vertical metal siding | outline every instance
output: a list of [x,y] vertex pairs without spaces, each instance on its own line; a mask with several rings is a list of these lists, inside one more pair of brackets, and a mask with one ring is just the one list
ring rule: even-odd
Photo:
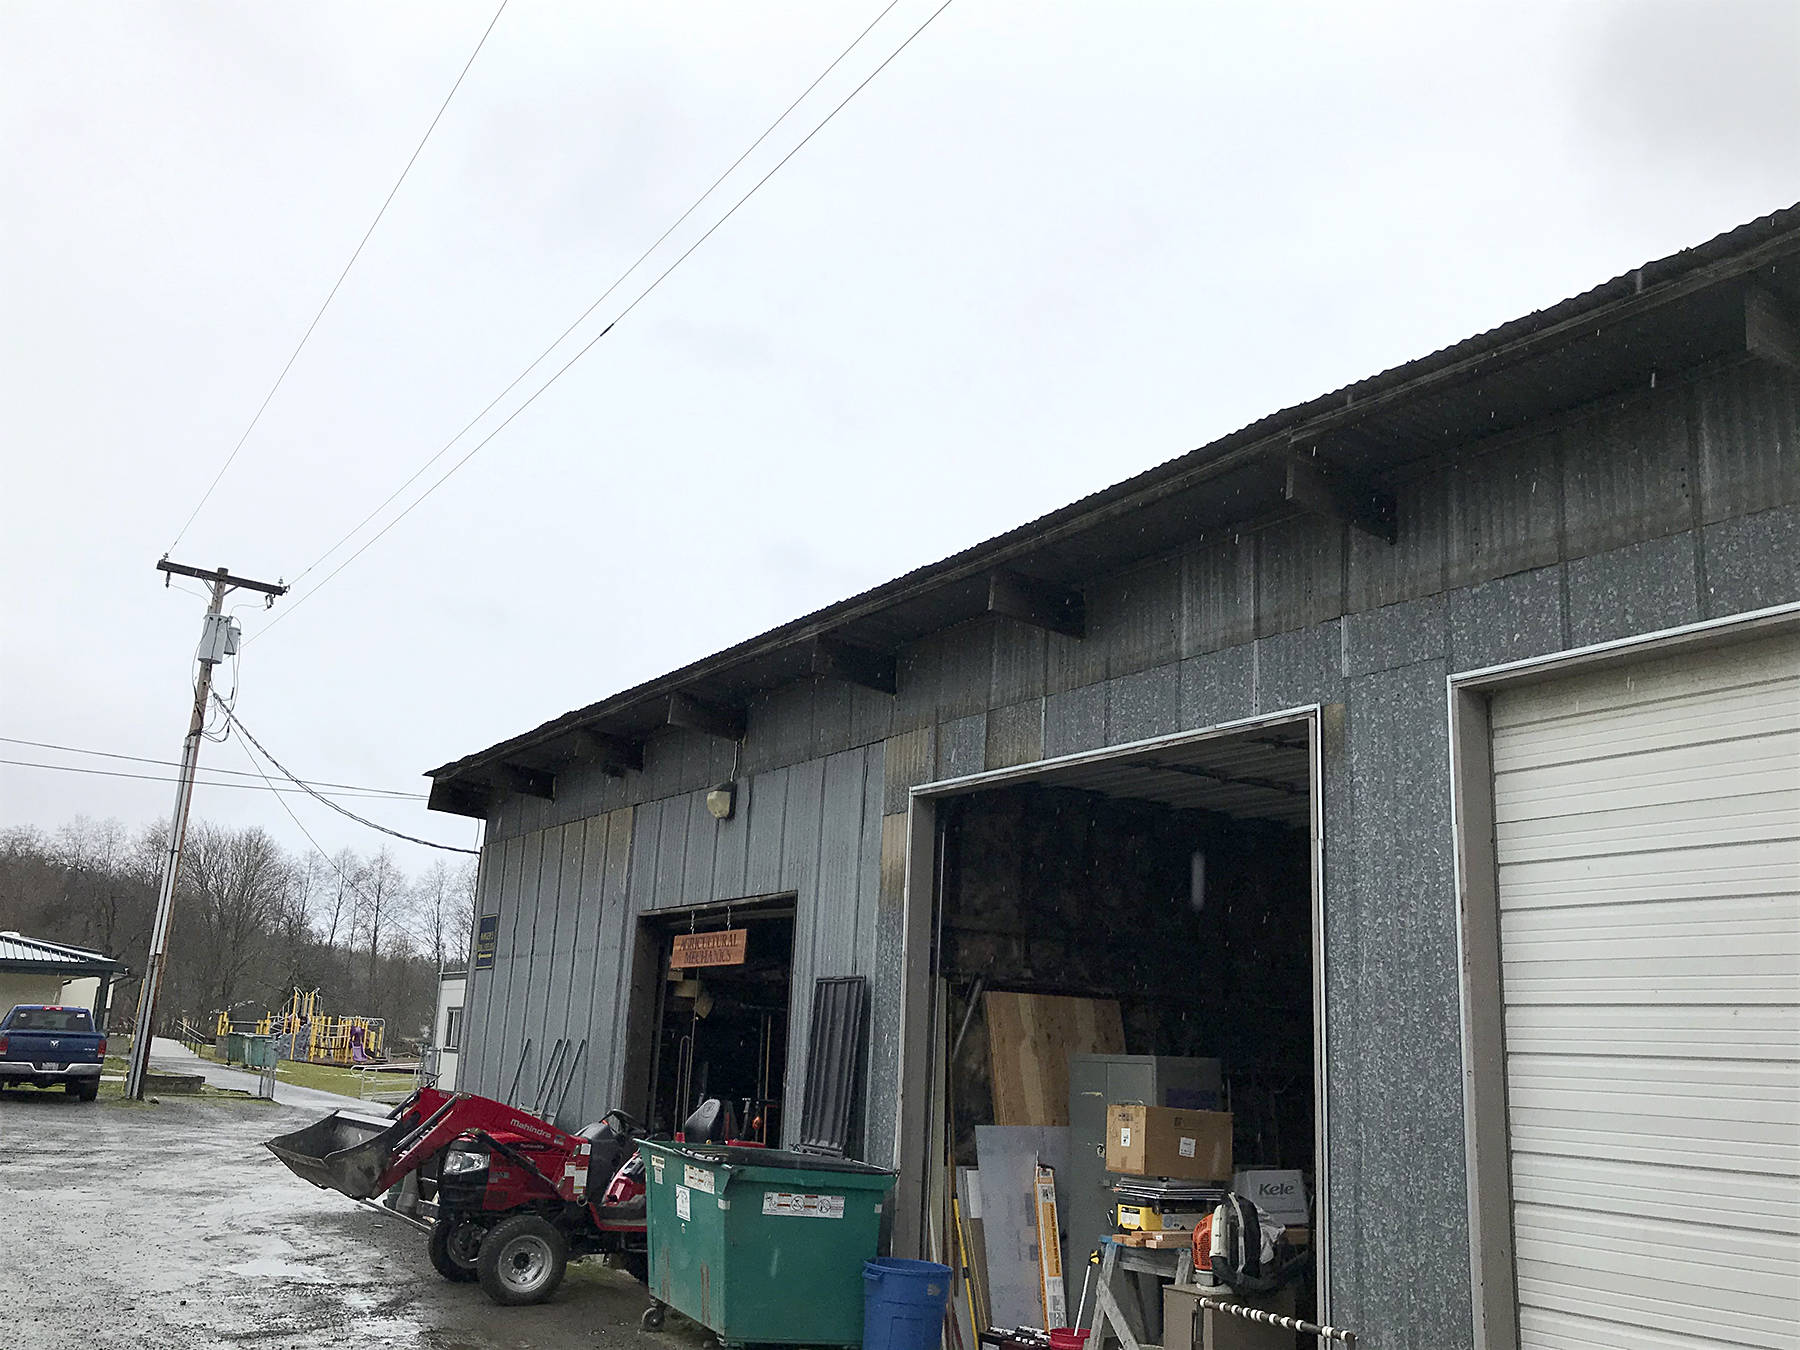
[[582,822],[577,911],[574,918],[569,997],[570,1034],[587,1042],[587,1053],[579,1067],[569,1098],[577,1114],[589,1114],[590,1106],[606,1093],[611,1073],[611,989],[607,990],[603,1001],[600,973],[607,936],[603,931],[607,914],[602,887],[608,843],[608,819],[599,815]]
[[795,938],[791,965],[787,1087],[784,1096],[783,1123],[784,1143],[799,1117],[812,983],[816,970],[818,925],[830,911],[829,899],[821,894],[817,882],[823,829],[825,761],[813,760],[791,768],[781,851],[781,888],[796,891]]
[[534,1016],[534,991],[541,997],[543,975],[536,966],[541,931],[546,925],[546,910],[554,910],[554,892],[546,894],[544,871],[545,839],[542,829],[533,829],[523,840],[519,921],[519,935],[509,979],[509,1006],[518,1010],[514,1020],[533,1046],[519,1086],[520,1100],[530,1100],[530,1091],[548,1058],[550,1048],[543,1035],[541,1015]]
[[772,894],[782,889],[782,844],[787,808],[788,785],[793,770],[783,768],[756,776],[750,785],[749,812],[744,829],[746,856],[744,894]]
[[1700,487],[1703,523],[1710,524],[1800,500],[1800,377],[1759,364],[1750,364],[1701,383],[1697,390]]
[[692,793],[684,802],[685,814],[681,827],[686,843],[682,861],[680,892],[684,903],[695,903],[689,897],[709,897],[713,895],[714,865],[719,833],[723,827],[712,815],[706,804],[706,791]]
[[1689,529],[1694,517],[1690,471],[1690,446],[1686,410],[1692,392],[1686,385],[1677,384],[1574,420],[1561,430],[1566,557],[1582,556]]
[[589,1113],[595,1115],[625,1100],[624,1076],[626,1023],[631,960],[635,948],[636,916],[629,900],[630,859],[634,844],[635,809],[627,806],[612,813],[607,820],[606,858],[601,880],[601,943],[594,973],[594,1015],[592,1023],[596,1044],[605,1046],[607,1067],[604,1076],[595,1080],[607,1084],[605,1093],[588,1101]]
[[1560,560],[1561,483],[1559,438],[1551,431],[1491,450],[1454,469],[1448,477],[1446,583],[1460,586],[1549,564]]
[[755,893],[746,883],[750,818],[755,806],[752,799],[759,793],[758,780],[754,777],[739,779],[734,820],[716,831],[716,842],[713,852],[709,893],[715,895],[746,895]]
[[[580,1049],[585,1038],[586,1006],[578,1010],[575,995],[575,973],[580,954],[583,903],[582,876],[587,822],[577,821],[562,828],[555,944],[548,955],[549,995],[546,1012],[546,1030],[554,1026],[559,1034],[571,1041],[570,1058],[563,1072],[570,1084],[564,1103],[579,1102],[582,1075],[586,1073],[586,1058],[593,1048]],[[573,1058],[579,1051],[582,1057],[578,1062]]]

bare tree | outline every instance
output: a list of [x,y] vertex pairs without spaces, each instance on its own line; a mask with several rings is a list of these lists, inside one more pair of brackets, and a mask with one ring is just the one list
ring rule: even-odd
[[375,989],[384,928],[392,926],[393,912],[404,895],[405,879],[388,850],[384,848],[368,862],[357,879],[355,897],[358,904],[358,927],[366,939],[367,961],[367,978],[365,994],[372,997]]
[[190,829],[182,863],[182,880],[191,902],[191,938],[182,944],[190,956],[194,990],[215,1007],[229,1009],[248,991],[249,976],[266,953],[273,929],[288,903],[292,878],[290,861],[259,827],[236,832],[205,822]]
[[462,961],[469,947],[473,923],[475,869],[471,864],[452,868],[445,860],[437,859],[419,880],[413,892],[416,933],[437,968],[441,970]]
[[357,905],[357,878],[362,869],[362,863],[354,851],[346,847],[331,858],[332,875],[328,883],[327,897],[322,906],[324,913],[324,941],[327,948],[336,948],[341,928],[348,935],[348,929],[353,926]]

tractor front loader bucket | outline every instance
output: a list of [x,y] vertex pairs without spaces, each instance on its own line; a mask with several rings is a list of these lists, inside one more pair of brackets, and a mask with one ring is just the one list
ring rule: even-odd
[[360,1117],[342,1112],[334,1112],[302,1129],[271,1139],[264,1145],[295,1174],[319,1187],[334,1190],[359,1201],[379,1194],[378,1183],[393,1161],[397,1147],[417,1123],[406,1119]]

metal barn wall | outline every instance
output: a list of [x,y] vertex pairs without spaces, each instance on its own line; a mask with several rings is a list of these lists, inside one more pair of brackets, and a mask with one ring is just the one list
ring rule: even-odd
[[554,1036],[555,1011],[571,993],[591,1032],[589,1106],[617,1093],[618,1055],[602,1044],[624,998],[620,932],[634,911],[787,887],[802,893],[800,974],[873,974],[868,1157],[889,1156],[900,994],[897,969],[909,786],[1315,702],[1344,707],[1324,718],[1325,867],[1333,1316],[1377,1347],[1463,1347],[1471,1342],[1452,850],[1446,747],[1445,674],[1800,598],[1800,379],[1749,362],[1682,379],[1438,459],[1398,490],[1400,539],[1392,546],[1316,517],[1297,517],[1219,539],[1087,585],[1088,640],[1076,641],[989,617],[929,637],[903,650],[896,698],[815,679],[784,688],[751,704],[745,753],[748,819],[719,828],[706,816],[697,791],[731,774],[731,746],[675,730],[653,737],[642,775],[559,779],[557,803],[509,797],[491,823],[483,870],[483,904],[502,913],[500,963],[471,977],[469,1032],[482,1048],[472,1083],[491,1090],[527,1030]]
[[[884,777],[879,742],[749,775],[741,783],[734,819],[717,822],[706,809],[704,788],[571,820],[543,821],[491,841],[483,856],[481,911],[501,916],[495,967],[472,975],[469,1003],[470,1050],[463,1077],[470,1090],[499,1095],[508,1091],[528,1040],[532,1046],[522,1081],[535,1083],[557,1038],[588,1043],[560,1115],[564,1124],[577,1124],[628,1098],[623,1041],[636,923],[646,915],[719,901],[791,891],[797,898],[788,1062],[804,1065],[812,983],[818,976],[874,975]],[[785,1120],[798,1123],[802,1079],[791,1074]]]

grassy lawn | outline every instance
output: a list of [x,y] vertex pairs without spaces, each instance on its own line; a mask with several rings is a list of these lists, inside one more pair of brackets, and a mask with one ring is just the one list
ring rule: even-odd
[[360,1080],[355,1071],[337,1066],[284,1060],[279,1063],[276,1070],[278,1081],[317,1090],[336,1093],[353,1098],[360,1098]]
[[[278,1081],[313,1089],[336,1093],[354,1098],[360,1098],[362,1077],[355,1070],[331,1065],[323,1065],[284,1060],[277,1066]],[[407,1091],[413,1086],[413,1075],[405,1073],[378,1073],[370,1075],[370,1091]]]

